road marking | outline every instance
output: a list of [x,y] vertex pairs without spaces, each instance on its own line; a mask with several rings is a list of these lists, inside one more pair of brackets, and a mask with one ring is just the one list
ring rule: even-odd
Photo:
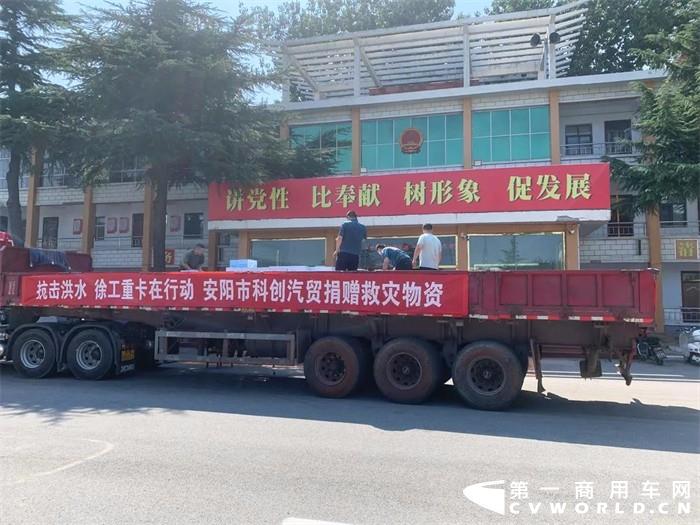
[[340,522],[336,522],[317,520],[304,519],[300,518],[289,517],[284,519],[281,523],[281,525],[349,525],[351,524]]
[[49,476],[78,466],[102,456],[112,451],[115,447],[115,445],[107,441],[92,439],[85,439],[82,441],[87,441],[93,443],[103,444],[104,448],[98,452],[53,469],[29,475],[29,476],[4,485],[6,486],[15,485],[23,483],[33,478]]

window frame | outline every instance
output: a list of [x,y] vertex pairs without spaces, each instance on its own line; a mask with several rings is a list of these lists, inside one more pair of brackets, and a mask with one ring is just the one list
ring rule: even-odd
[[[659,217],[661,228],[685,228],[688,224],[688,207],[686,201],[670,201],[666,202],[662,202],[659,207]],[[669,205],[671,208],[671,220],[664,220],[664,209],[668,209]],[[676,220],[676,210],[673,208],[677,206],[682,207],[681,220]]]
[[[205,230],[204,223],[204,212],[187,212],[183,214],[183,239],[189,239],[194,240],[199,239],[203,239]],[[199,230],[200,230],[198,234],[187,233],[188,220],[188,216],[193,216],[196,215],[200,216],[199,224],[200,226]]]
[[[96,241],[101,241],[105,240],[106,230],[106,216],[96,216],[94,225],[93,240]],[[101,230],[101,234],[97,233]]]
[[533,236],[538,235],[543,236],[547,235],[558,236],[561,241],[561,268],[551,268],[536,269],[532,271],[562,270],[566,269],[566,245],[564,232],[519,232],[515,233],[478,234],[480,233],[470,234],[467,237],[467,265],[468,271],[508,271],[522,269],[518,266],[506,269],[491,267],[486,267],[482,269],[472,267],[472,248],[470,242],[473,237],[492,237],[515,236]]
[[[320,266],[325,266],[325,262],[327,250],[327,239],[324,237],[307,237],[305,238],[251,238],[249,242],[249,251],[251,259],[255,259],[253,252],[253,246],[255,242],[261,242],[282,241],[286,242],[303,241],[323,241],[323,262]],[[258,266],[262,268],[267,268],[277,266],[318,266],[320,265],[306,265],[302,264],[298,265],[284,264],[276,264],[269,266]]]

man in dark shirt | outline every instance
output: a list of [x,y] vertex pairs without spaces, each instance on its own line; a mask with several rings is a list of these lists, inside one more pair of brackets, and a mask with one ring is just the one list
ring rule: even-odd
[[401,249],[395,247],[387,246],[383,244],[377,244],[376,250],[382,258],[383,263],[382,266],[382,270],[388,270],[390,265],[396,270],[413,270],[412,261],[409,255]]
[[193,249],[188,251],[184,256],[180,268],[182,270],[201,270],[204,263],[204,251],[205,247],[201,244],[197,244]]
[[366,227],[358,222],[357,214],[352,210],[347,213],[347,221],[341,225],[336,241],[336,249],[334,255],[336,258],[336,264],[335,269],[338,271],[357,271],[359,263],[359,257],[362,247],[362,243],[367,237]]

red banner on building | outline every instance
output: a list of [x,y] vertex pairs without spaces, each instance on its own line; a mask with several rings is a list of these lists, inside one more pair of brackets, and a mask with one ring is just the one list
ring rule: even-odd
[[537,166],[378,175],[351,176],[280,180],[249,188],[237,188],[227,184],[212,184],[209,189],[209,220],[247,220],[284,218],[325,218],[342,216],[351,209],[364,216],[389,216],[422,214],[570,210],[604,210],[610,207],[609,167],[606,163],[589,164]]
[[103,273],[99,272],[75,274],[23,276],[21,282],[21,304],[25,306],[85,308],[217,309],[232,310],[335,312],[449,316],[465,316],[468,312],[468,272],[410,272],[366,272],[352,273],[330,272],[243,272]]

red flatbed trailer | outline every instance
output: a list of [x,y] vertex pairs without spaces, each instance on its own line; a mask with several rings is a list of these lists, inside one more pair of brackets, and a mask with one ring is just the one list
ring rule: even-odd
[[320,396],[347,397],[372,375],[382,393],[393,402],[421,403],[450,377],[467,404],[480,409],[503,409],[512,403],[520,391],[531,357],[541,390],[541,357],[560,355],[580,357],[581,377],[600,377],[600,354],[618,358],[621,373],[629,385],[634,342],[640,327],[653,324],[656,272],[652,270],[588,271],[436,272],[94,272],[89,256],[6,247],[0,249],[0,333],[2,356],[26,376],[43,377],[67,368],[79,379],[100,379],[161,361],[195,361],[218,365],[303,367],[307,382]]

